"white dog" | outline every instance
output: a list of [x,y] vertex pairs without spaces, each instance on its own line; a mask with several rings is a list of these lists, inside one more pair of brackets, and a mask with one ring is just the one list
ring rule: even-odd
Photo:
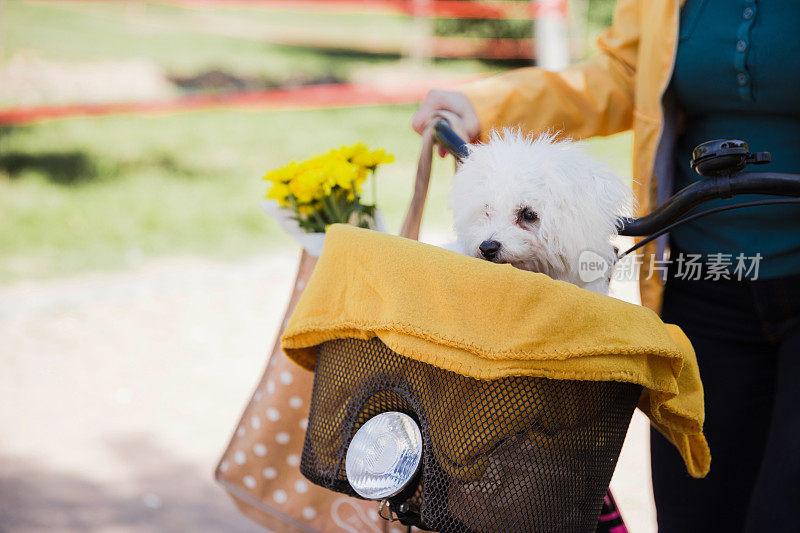
[[[462,253],[498,263],[508,263],[520,269],[543,273],[555,279],[566,281],[595,292],[607,294],[611,272],[616,261],[616,250],[610,241],[617,233],[617,219],[628,214],[631,206],[631,191],[614,172],[589,156],[584,143],[565,140],[557,141],[553,134],[543,134],[535,138],[523,135],[517,130],[493,132],[488,143],[471,145],[469,155],[461,164],[454,177],[450,200],[459,247]],[[587,268],[597,270],[597,265],[604,265],[600,272],[586,272]]]

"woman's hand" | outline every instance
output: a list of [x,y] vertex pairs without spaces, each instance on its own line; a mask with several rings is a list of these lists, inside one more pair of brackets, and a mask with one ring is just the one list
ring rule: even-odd
[[[412,128],[421,135],[430,121],[439,113],[443,111],[447,112],[450,125],[457,134],[468,141],[473,141],[479,136],[480,132],[479,116],[469,100],[462,93],[454,91],[447,91],[434,89],[430,91],[422,101],[412,120]],[[443,158],[446,154],[444,149],[439,146],[439,153]]]

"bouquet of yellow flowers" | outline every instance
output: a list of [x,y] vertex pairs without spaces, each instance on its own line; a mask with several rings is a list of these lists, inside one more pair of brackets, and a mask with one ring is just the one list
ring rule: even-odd
[[[342,146],[299,163],[294,161],[282,167],[269,171],[263,179],[271,183],[266,198],[276,201],[281,208],[293,211],[292,219],[307,233],[322,233],[332,223],[348,223],[361,227],[369,228],[374,226],[376,213],[375,182],[374,175],[379,165],[393,162],[395,157],[381,149],[371,151],[363,142],[350,146]],[[362,202],[362,189],[368,175],[372,175],[372,204]]]

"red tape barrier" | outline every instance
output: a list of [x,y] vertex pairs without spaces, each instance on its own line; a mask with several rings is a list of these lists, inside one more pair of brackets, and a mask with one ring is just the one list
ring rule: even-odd
[[258,111],[360,106],[402,104],[417,102],[432,88],[454,88],[477,77],[406,83],[401,87],[390,87],[349,84],[316,85],[299,88],[208,96],[193,96],[171,101],[138,103],[68,105],[64,106],[46,106],[10,109],[0,109],[0,125],[24,125],[46,120],[84,116],[99,116],[115,114],[162,114],[185,111],[196,111],[218,109],[241,109]]

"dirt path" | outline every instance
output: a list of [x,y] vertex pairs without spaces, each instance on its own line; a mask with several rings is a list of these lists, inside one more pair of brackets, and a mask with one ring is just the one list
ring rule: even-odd
[[148,532],[181,531],[262,532],[239,514],[212,481],[212,469],[265,362],[292,279],[293,254],[258,258],[232,265],[190,260],[156,264],[138,272],[98,276],[0,289],[0,425],[3,429],[0,444],[0,530],[11,532],[48,531]]
[[[138,271],[0,288],[0,487],[0,531],[10,533],[47,532],[263,532],[239,514],[212,480],[212,469],[263,367],[285,304],[297,259],[294,254],[257,257],[240,263],[218,263],[191,259],[154,263]],[[634,533],[655,531],[647,489],[646,421],[634,424],[615,483],[618,499]]]

